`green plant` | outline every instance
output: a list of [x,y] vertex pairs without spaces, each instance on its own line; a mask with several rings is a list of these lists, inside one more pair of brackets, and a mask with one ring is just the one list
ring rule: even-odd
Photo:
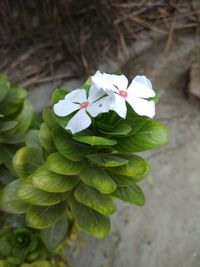
[[[13,157],[18,149],[23,146],[35,147],[39,145],[38,133],[41,122],[40,116],[35,115],[31,104],[27,97],[27,91],[23,88],[10,83],[5,75],[1,74],[0,77],[0,166],[0,185],[1,189],[0,196],[0,203],[1,211],[0,224],[1,228],[0,233],[0,266],[4,267],[27,266],[41,266],[46,267],[58,266],[63,266],[61,255],[62,247],[60,247],[59,253],[52,249],[52,244],[58,245],[61,240],[59,236],[54,239],[52,228],[50,233],[48,229],[41,234],[36,230],[27,227],[23,213],[26,211],[28,205],[16,197],[16,192],[21,180],[17,178],[16,173],[12,163]],[[63,217],[62,225],[57,225],[67,232],[67,219]]]
[[[144,116],[138,115],[127,102],[127,113],[126,118],[122,118],[115,112],[111,110],[92,118],[90,126],[78,133],[72,134],[66,129],[66,125],[73,116],[69,115],[62,117],[58,116],[50,109],[43,110],[43,122],[38,133],[40,144],[37,143],[33,146],[26,146],[19,149],[13,159],[13,166],[19,179],[7,185],[2,192],[1,205],[7,197],[12,187],[16,188],[15,194],[13,194],[14,202],[19,204],[11,211],[15,213],[26,214],[26,221],[28,226],[36,229],[40,229],[41,233],[61,223],[63,216],[67,217],[70,225],[74,223],[80,229],[96,238],[101,239],[106,237],[110,230],[110,222],[109,217],[117,210],[113,199],[117,198],[132,204],[143,206],[145,202],[145,198],[142,189],[138,186],[138,182],[142,181],[148,172],[149,168],[147,161],[134,153],[156,148],[167,142],[168,134],[166,127],[160,123]],[[55,90],[52,96],[52,104],[54,105],[64,98],[70,92],[67,90]],[[82,88],[88,93],[91,88],[90,79]],[[62,232],[62,240],[65,236],[65,231]],[[9,204],[13,209],[13,203]]]
[[13,173],[12,163],[12,157],[15,152],[25,141],[26,133],[30,127],[33,120],[34,115],[32,106],[30,102],[27,98],[27,91],[23,88],[19,86],[10,83],[7,78],[4,74],[0,74],[0,163],[5,164],[8,169]]

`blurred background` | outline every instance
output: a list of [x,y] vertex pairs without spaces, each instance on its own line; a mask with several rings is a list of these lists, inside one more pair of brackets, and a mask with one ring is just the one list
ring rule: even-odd
[[50,105],[50,94],[55,87],[73,89],[77,87],[98,69],[107,73],[122,72],[131,79],[136,75],[145,75],[152,81],[154,89],[160,96],[156,118],[168,126],[170,133],[169,143],[161,149],[143,155],[149,160],[152,170],[142,186],[146,195],[146,205],[142,208],[123,204],[118,201],[118,211],[112,218],[112,231],[108,239],[104,241],[97,241],[82,234],[80,243],[74,245],[67,254],[72,267],[176,267],[200,267],[200,123],[200,0],[154,0],[148,1],[140,0],[8,0],[0,0],[0,70],[6,73],[11,81],[28,88],[30,97],[37,112]]

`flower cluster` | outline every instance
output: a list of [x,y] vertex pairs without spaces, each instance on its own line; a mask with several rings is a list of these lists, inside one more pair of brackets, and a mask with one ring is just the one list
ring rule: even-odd
[[102,113],[108,112],[111,110],[115,111],[120,117],[124,119],[126,118],[127,110],[126,102],[130,105],[137,114],[153,118],[155,114],[155,103],[153,99],[155,97],[155,93],[149,80],[144,76],[136,76],[128,87],[128,79],[123,75],[108,74],[97,71],[95,75],[91,77],[91,86],[87,96],[86,89],[77,89],[67,94],[63,100],[59,100],[54,106],[54,113],[58,116],[63,117],[67,116],[76,111],[75,115],[69,120],[65,128],[74,134],[88,128],[92,122],[91,117],[95,117]]

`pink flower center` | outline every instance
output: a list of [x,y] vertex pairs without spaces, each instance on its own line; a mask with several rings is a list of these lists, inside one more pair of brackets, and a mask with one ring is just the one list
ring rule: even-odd
[[89,102],[87,101],[85,101],[81,103],[80,106],[81,109],[85,109],[89,106]]
[[121,90],[120,89],[119,94],[120,96],[124,98],[127,98],[128,96],[128,95],[127,91]]

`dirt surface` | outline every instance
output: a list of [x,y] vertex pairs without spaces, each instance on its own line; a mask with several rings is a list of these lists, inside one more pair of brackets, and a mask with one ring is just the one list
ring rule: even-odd
[[[199,162],[200,154],[200,103],[196,100],[188,101],[185,96],[185,91],[187,87],[189,70],[192,64],[198,61],[199,44],[196,35],[188,36],[181,35],[181,37],[176,36],[170,44],[168,53],[164,53],[166,46],[166,38],[159,38],[157,42],[151,42],[141,51],[137,53],[130,49],[129,60],[111,61],[104,65],[104,71],[120,70],[131,78],[137,74],[144,74],[152,80],[154,87],[161,97],[160,102],[157,106],[157,113],[156,117],[168,126],[170,133],[169,143],[161,149],[143,154],[150,161],[151,169],[149,177],[141,184],[146,196],[146,205],[142,208],[128,205],[118,202],[118,211],[112,218],[112,231],[107,240],[97,241],[83,234],[84,243],[75,258],[70,254],[70,263],[72,267],[155,267],[200,267],[200,230],[199,226],[200,216],[200,166]],[[47,101],[40,97],[41,90],[36,89],[29,94],[34,101],[36,109],[40,110],[43,105],[48,105]],[[43,89],[43,97],[47,98],[52,88]]]

